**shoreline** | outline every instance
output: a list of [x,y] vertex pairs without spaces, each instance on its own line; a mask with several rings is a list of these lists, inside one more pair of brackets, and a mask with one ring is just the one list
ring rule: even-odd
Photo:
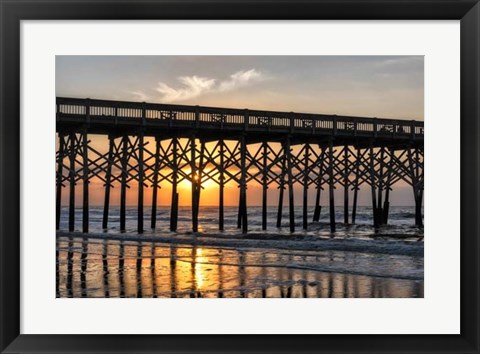
[[158,235],[149,235],[133,233],[102,233],[96,232],[86,234],[79,232],[56,231],[56,238],[65,237],[85,238],[115,240],[119,241],[150,242],[169,244],[189,245],[233,249],[273,249],[303,251],[337,251],[394,255],[417,257],[424,258],[424,247],[423,242],[387,241],[383,240],[345,239],[333,239],[317,238],[309,236],[293,236],[265,234],[249,234],[245,237],[237,235],[204,234],[200,233],[176,234],[162,236]]

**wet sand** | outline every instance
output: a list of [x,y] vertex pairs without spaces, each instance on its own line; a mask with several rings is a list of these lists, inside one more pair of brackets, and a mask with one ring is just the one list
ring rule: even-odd
[[113,235],[101,237],[82,238],[77,235],[57,234],[57,297],[85,297],[96,298],[113,297],[244,298],[306,298],[333,297],[337,298],[352,297],[366,298],[379,297],[423,297],[423,247],[414,251],[399,247],[395,252],[370,252],[348,251],[332,248],[312,250],[285,248],[271,248],[271,244],[245,243],[241,248],[207,243],[191,244],[178,242],[134,241],[126,235],[121,238]]

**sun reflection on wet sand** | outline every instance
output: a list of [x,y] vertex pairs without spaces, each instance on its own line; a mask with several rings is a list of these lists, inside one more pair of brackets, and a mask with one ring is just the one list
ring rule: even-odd
[[[129,242],[61,237],[57,243],[58,258],[57,271],[57,297],[206,297],[210,298],[235,297],[260,298],[353,297],[423,297],[423,279],[405,279],[320,271],[308,268],[312,264],[329,264],[329,262],[364,262],[365,255],[331,251],[325,252],[288,254],[280,250],[236,250],[177,245],[156,244],[152,242]],[[424,264],[414,258],[397,256],[390,259],[393,267],[405,266],[421,269]],[[372,263],[381,261],[378,255],[372,255]]]

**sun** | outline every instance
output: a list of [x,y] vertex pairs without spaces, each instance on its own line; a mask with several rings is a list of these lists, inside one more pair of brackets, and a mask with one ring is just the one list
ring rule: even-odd
[[[201,179],[201,183],[202,191],[216,188],[218,185],[214,180],[208,177],[208,170],[205,170],[205,174]],[[192,183],[188,180],[184,179],[180,184],[179,182],[179,187],[185,190],[190,190],[192,186]],[[194,179],[196,182],[200,181],[200,177],[197,173],[194,177]],[[185,172],[184,170],[185,174],[190,175],[191,171],[189,170]]]

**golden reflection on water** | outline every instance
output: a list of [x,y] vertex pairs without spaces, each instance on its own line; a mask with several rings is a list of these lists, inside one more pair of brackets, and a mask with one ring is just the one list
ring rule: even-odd
[[[239,251],[231,249],[206,248],[191,246],[169,245],[156,244],[151,242],[129,242],[73,239],[61,238],[57,244],[57,297],[205,297],[212,298],[233,297],[266,298],[371,297],[423,297],[423,281],[373,277],[369,276],[336,273],[269,265],[326,262],[346,262],[345,256],[331,251],[328,255],[290,254],[282,252],[266,252],[262,250]],[[392,258],[393,265],[400,260]]]
[[205,275],[206,271],[205,266],[204,268],[203,263],[207,261],[207,257],[202,257],[203,252],[202,248],[194,248],[193,250],[192,248],[194,263],[194,273],[195,279],[194,277],[195,286],[198,291],[200,291],[204,290],[203,286],[204,286]]

